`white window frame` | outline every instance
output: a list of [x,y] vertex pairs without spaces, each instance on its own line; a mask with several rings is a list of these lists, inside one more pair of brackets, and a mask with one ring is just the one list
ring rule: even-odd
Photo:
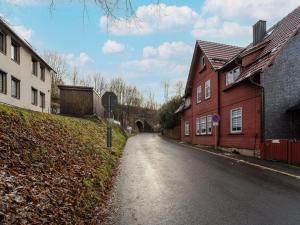
[[202,94],[202,88],[200,84],[197,88],[196,95],[196,103],[200,103],[201,102]]
[[235,82],[235,80],[239,77],[240,73],[240,67],[237,67],[233,69],[226,73],[226,86],[227,86]]
[[207,134],[212,134],[212,117],[213,116],[209,115],[207,117],[206,123],[207,121]]
[[[242,107],[237,107],[239,108],[235,108],[230,111],[230,132],[234,134],[235,133],[242,133],[243,125],[243,112]],[[241,122],[241,127],[240,125],[241,129],[239,130],[233,130],[233,125],[232,120],[235,118],[239,118],[240,116]],[[236,116],[233,116],[233,111],[235,111],[236,110],[240,110],[240,115]]]
[[189,136],[190,134],[190,126],[189,121],[185,121],[184,124],[184,130],[185,136]]
[[207,133],[207,122],[206,118],[207,120],[206,116],[202,116],[204,117],[200,117],[200,135],[206,135]]
[[201,64],[201,69],[205,67],[205,56],[203,56],[205,55],[201,56],[200,62]]
[[200,118],[196,118],[196,127],[195,125],[196,129],[196,135],[200,135]]
[[209,80],[208,79],[205,83],[205,99],[209,99],[211,96],[211,81]]

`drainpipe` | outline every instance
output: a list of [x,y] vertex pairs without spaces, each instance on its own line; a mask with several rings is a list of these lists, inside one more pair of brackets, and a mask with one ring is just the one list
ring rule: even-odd
[[265,139],[265,92],[264,87],[260,84],[256,82],[253,80],[253,76],[251,77],[250,78],[250,82],[261,89],[261,115],[260,113],[261,117],[261,136],[260,134],[261,143],[264,143]]
[[[217,96],[217,115],[221,116],[220,113],[220,101],[221,103],[220,98],[221,94],[219,93],[221,92],[220,87],[220,80],[221,80],[220,78],[221,74],[219,70],[217,73],[217,93],[218,91]],[[216,146],[218,147],[220,144],[220,135],[221,127],[220,129],[221,125],[220,127],[222,121],[222,117],[221,120],[219,122],[219,126],[217,128],[217,134],[214,135],[217,135]]]

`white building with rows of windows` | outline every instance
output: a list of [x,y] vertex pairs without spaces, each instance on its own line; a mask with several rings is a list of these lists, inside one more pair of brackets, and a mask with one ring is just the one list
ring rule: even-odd
[[51,97],[51,73],[55,72],[33,49],[28,43],[15,33],[11,27],[2,19],[0,17],[0,103],[2,103],[14,106],[31,110],[50,113]]

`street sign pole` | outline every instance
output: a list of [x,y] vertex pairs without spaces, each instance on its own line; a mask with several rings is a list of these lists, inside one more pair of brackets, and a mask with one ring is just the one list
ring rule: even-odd
[[112,126],[113,120],[112,109],[117,106],[117,96],[112,92],[105,92],[103,96],[102,97],[102,104],[105,109],[105,115],[108,120],[107,131],[107,146],[111,151],[112,149]]
[[219,136],[218,131],[220,129],[218,129],[220,118],[220,116],[216,114],[215,115],[214,114],[212,118],[214,130],[215,136],[215,150],[217,149],[218,143],[218,134]]
[[112,147],[112,131],[111,116],[111,95],[109,95],[108,98],[108,120],[107,135],[107,147],[110,148],[111,151]]

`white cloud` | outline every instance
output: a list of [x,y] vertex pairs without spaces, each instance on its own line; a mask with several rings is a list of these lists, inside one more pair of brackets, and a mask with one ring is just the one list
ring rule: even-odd
[[125,50],[125,46],[122,44],[115,41],[109,40],[105,42],[102,48],[102,51],[104,54],[115,53],[123,52]]
[[77,57],[76,55],[71,53],[67,54],[61,54],[62,57],[67,61],[69,65],[73,67],[74,66],[83,66],[90,62],[93,62],[92,58],[86,53],[85,52],[81,52]]
[[12,22],[6,17],[1,13],[0,14],[1,19],[3,19],[7,24],[9,26],[22,38],[28,40],[26,41],[31,41],[33,34],[33,30],[30,28],[28,28],[22,25],[16,25],[12,24]]
[[227,18],[233,19],[239,18],[243,18],[247,19],[249,17],[257,19],[264,19],[269,20],[278,19],[284,16],[299,5],[299,0],[249,0],[245,1],[239,0],[206,0],[203,9],[203,13],[209,13]]
[[155,5],[154,3],[149,5],[143,6],[138,7],[136,11],[134,16],[128,19],[121,18],[117,20],[113,20],[103,15],[100,19],[100,26],[102,30],[108,29],[109,32],[115,35],[146,35],[152,33],[156,31],[176,30],[184,28],[187,26],[192,24],[193,22],[199,15],[189,7],[185,6],[177,7],[179,6],[168,6],[164,4]]
[[26,41],[31,41],[33,33],[33,30],[29,28],[27,28],[22,25],[15,25],[17,26],[12,25],[11,27],[15,30],[17,34],[21,36],[22,38],[28,40]]
[[199,39],[222,38],[226,39],[227,38],[238,38],[236,39],[251,37],[252,27],[250,26],[243,26],[236,22],[225,21],[221,21],[217,16],[213,17],[210,17],[206,19],[200,19],[196,22],[193,31],[192,29],[192,34],[195,38]]
[[146,58],[154,57],[158,57],[163,59],[176,58],[184,56],[188,56],[193,53],[193,48],[190,46],[182,42],[166,42],[156,48],[149,46],[144,47],[143,52],[143,56]]
[[82,65],[84,65],[89,62],[92,62],[92,60],[88,54],[84,52],[81,52],[78,58],[79,63]]

